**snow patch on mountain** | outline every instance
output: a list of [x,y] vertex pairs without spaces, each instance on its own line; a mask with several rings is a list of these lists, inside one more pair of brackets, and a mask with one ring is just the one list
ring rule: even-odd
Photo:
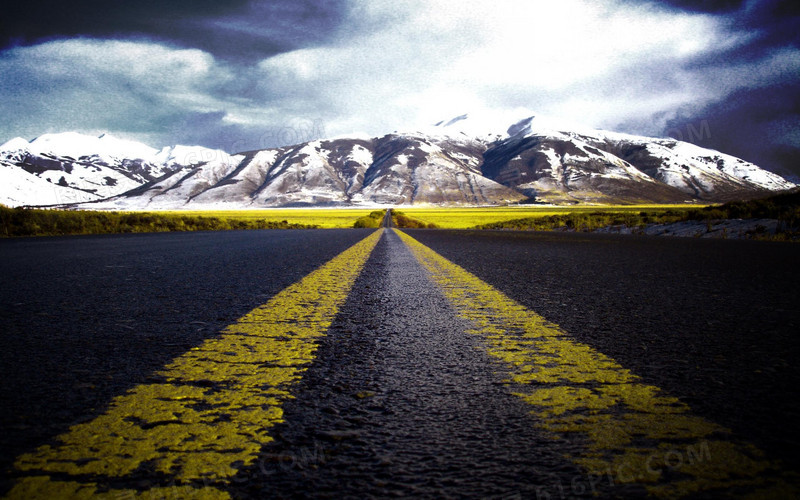
[[31,175],[23,169],[14,165],[0,164],[0,203],[9,206],[44,206],[88,201],[94,198],[89,196],[78,199],[73,189],[52,183],[45,179]]
[[503,139],[509,136],[507,132],[510,123],[515,123],[531,114],[526,110],[515,110],[508,112],[502,112],[479,110],[443,120],[431,126],[421,128],[419,132],[429,136],[438,137],[467,138],[471,140],[492,141]]
[[40,136],[32,141],[29,146],[29,151],[35,154],[54,155],[75,159],[82,158],[99,158],[104,160],[119,159],[150,159],[158,151],[141,143],[117,138],[108,134],[104,134],[98,137],[89,136],[73,132],[55,134],[47,134]]
[[42,206],[97,201],[127,192],[180,170],[204,164],[229,161],[229,156],[226,152],[200,147],[174,146],[158,150],[137,142],[118,138],[106,133],[97,137],[72,132],[45,134],[29,142],[21,138],[12,139],[0,147],[0,174],[4,180],[4,186],[0,196],[0,203],[12,206],[29,205]]
[[720,152],[700,147],[690,143],[676,141],[671,144],[671,149],[678,157],[691,159],[698,165],[703,165],[709,168],[715,167],[721,172],[733,178],[770,190],[780,190],[791,189],[794,185],[782,177],[743,160]]
[[596,130],[518,111],[500,114],[482,112],[459,115],[414,133],[396,133],[374,138],[358,134],[233,155],[204,147],[176,145],[158,149],[107,135],[92,137],[74,133],[46,134],[30,142],[16,137],[0,147],[0,203],[11,205],[50,205],[86,202],[81,207],[101,209],[162,209],[247,208],[326,205],[479,205],[512,203],[524,200],[551,203],[636,203],[704,201],[712,202],[751,197],[794,187],[793,183],[743,160],[725,154],[670,139],[660,139]]
[[663,139],[592,129],[574,125],[568,126],[552,120],[530,117],[515,124],[509,130],[510,136],[531,137],[544,137],[554,140],[569,140],[585,151],[585,145],[602,150],[608,160],[628,169],[613,158],[621,159],[625,164],[633,166],[651,180],[660,181],[700,200],[715,201],[726,201],[728,197],[735,197],[738,190],[753,190],[776,191],[790,189],[796,185],[782,177],[738,158],[692,144],[671,139]]
[[8,141],[1,146],[0,147],[0,162],[9,162],[7,163],[22,161],[26,155],[30,154],[29,149],[30,145],[28,141],[20,137],[16,137]]

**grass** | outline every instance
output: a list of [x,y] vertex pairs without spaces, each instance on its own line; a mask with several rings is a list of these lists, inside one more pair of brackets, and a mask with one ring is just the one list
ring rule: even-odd
[[317,209],[300,208],[296,209],[278,209],[239,210],[211,211],[184,211],[158,212],[167,214],[184,215],[210,216],[240,220],[251,220],[286,221],[290,224],[297,224],[322,228],[352,228],[356,220],[369,215],[374,209],[327,208]]
[[800,189],[761,199],[710,206],[694,205],[657,205],[540,207],[458,208],[404,209],[405,213],[424,224],[453,229],[498,229],[546,231],[560,229],[579,231],[590,231],[611,226],[625,226],[629,228],[642,228],[651,224],[668,224],[687,221],[700,221],[709,223],[729,219],[775,219],[779,221],[778,234],[750,234],[750,238],[780,241],[800,239]]
[[399,228],[438,228],[439,226],[433,223],[424,221],[410,216],[406,213],[395,210],[392,210],[392,220],[395,226]]
[[86,234],[106,234],[183,231],[209,231],[224,230],[334,228],[353,227],[354,220],[371,211],[343,209],[226,211],[123,212],[72,211],[11,208],[0,206],[0,237],[43,236]]
[[548,217],[572,215],[586,215],[594,213],[611,214],[637,214],[643,211],[651,212],[686,211],[699,208],[695,205],[629,205],[627,206],[538,207],[523,206],[515,207],[444,208],[410,209],[404,209],[403,213],[410,217],[417,219],[427,224],[433,224],[437,227],[452,229],[465,229],[488,226],[526,219],[539,220]]
[[379,228],[386,213],[385,208],[384,210],[378,210],[370,212],[368,215],[358,218],[353,225],[354,228]]
[[544,231],[563,228],[579,231],[591,231],[611,226],[642,227],[648,224],[666,224],[689,220],[694,209],[680,209],[637,211],[617,211],[612,209],[587,212],[575,212],[517,219],[486,224],[475,226],[479,229],[500,229],[533,230]]
[[[577,231],[589,231],[604,227],[624,225],[631,228],[693,220],[705,221],[761,218],[779,220],[782,228],[779,235],[769,235],[769,239],[797,239],[800,235],[800,189],[762,199],[745,202],[734,202],[716,206],[684,205],[628,205],[549,207],[531,206],[469,208],[405,208],[392,211],[395,226],[403,228],[418,228],[548,230],[564,228]],[[279,209],[208,211],[109,212],[12,209],[0,205],[0,237],[87,234],[244,229],[379,227],[386,210],[362,209]]]
[[776,219],[786,223],[791,227],[800,227],[800,188],[792,191],[760,199],[743,202],[730,202],[720,206],[712,207],[706,207],[703,211],[701,220],[722,219]]

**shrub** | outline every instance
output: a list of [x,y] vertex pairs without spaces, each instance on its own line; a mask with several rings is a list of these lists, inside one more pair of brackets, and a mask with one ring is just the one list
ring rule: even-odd
[[410,217],[399,211],[393,210],[392,213],[392,219],[395,226],[399,228],[436,228],[439,227],[432,223],[428,223],[424,221]]
[[376,228],[380,227],[384,216],[385,216],[386,210],[372,211],[369,215],[357,219],[353,226],[355,228]]
[[319,226],[288,223],[286,220],[279,222],[274,221],[198,216],[188,216],[177,214],[103,212],[49,210],[0,207],[0,222],[2,226],[0,237],[87,234],[132,233],[178,231],[201,231],[243,229],[291,229],[314,228]]

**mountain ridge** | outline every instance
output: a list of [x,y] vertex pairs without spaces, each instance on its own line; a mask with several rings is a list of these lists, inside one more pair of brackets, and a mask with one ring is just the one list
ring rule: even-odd
[[[490,205],[526,202],[563,204],[584,203],[643,203],[722,202],[756,197],[797,187],[793,183],[741,159],[684,142],[551,124],[532,115],[515,121],[498,133],[497,126],[464,114],[419,132],[389,134],[373,138],[359,136],[317,140],[289,146],[233,154],[196,146],[170,146],[160,150],[105,134],[96,138],[75,133],[47,134],[30,142],[16,137],[0,147],[0,203],[15,205],[73,205],[85,208],[110,209],[250,208],[288,206],[445,205]],[[35,195],[36,190],[51,189],[51,196]]]

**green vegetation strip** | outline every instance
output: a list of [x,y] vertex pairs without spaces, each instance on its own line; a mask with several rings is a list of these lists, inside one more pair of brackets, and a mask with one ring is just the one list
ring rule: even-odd
[[[381,231],[375,232],[223,330],[222,334],[179,357],[153,376],[153,382],[138,386],[113,400],[108,411],[89,422],[77,425],[56,439],[56,443],[18,457],[14,467],[21,476],[9,494],[8,498],[163,498],[229,498],[224,489],[242,468],[254,465],[261,447],[272,440],[268,429],[282,421],[282,402],[291,397],[290,390],[315,356],[318,338],[324,335],[380,237]],[[154,479],[156,484],[139,490],[114,486]]]
[[410,208],[404,211],[417,220],[419,224],[404,227],[437,227],[453,229],[497,229],[549,231],[553,230],[592,231],[603,228],[624,226],[634,232],[641,231],[649,225],[664,225],[681,222],[698,221],[712,226],[713,222],[735,219],[773,219],[778,221],[777,234],[760,234],[756,231],[747,236],[755,239],[800,241],[800,189],[756,200],[732,202],[716,206],[678,205],[627,205],[551,207],[545,206],[527,206],[455,208]]
[[0,237],[45,236],[92,234],[107,234],[130,233],[186,231],[250,230],[253,229],[303,229],[320,227],[314,224],[291,223],[286,220],[275,220],[264,218],[248,218],[231,216],[216,212],[209,212],[203,215],[147,212],[103,212],[27,209],[19,208],[13,209],[0,206]]
[[643,227],[649,224],[669,224],[689,220],[695,217],[699,217],[701,211],[697,209],[679,209],[640,211],[619,211],[613,208],[603,210],[596,210],[589,212],[582,211],[516,219],[477,225],[474,229],[501,229],[545,231],[564,228],[569,230],[584,231],[591,231],[611,226],[625,226],[629,228]]
[[395,227],[402,228],[437,228],[438,226],[433,223],[423,221],[409,216],[402,212],[396,210],[392,210],[392,220]]
[[380,227],[386,212],[385,208],[384,210],[379,210],[373,211],[367,215],[357,219],[353,226],[355,228],[376,228]]
[[526,220],[539,220],[547,217],[572,215],[587,215],[593,213],[616,214],[637,214],[641,212],[654,213],[663,213],[669,211],[684,214],[689,211],[701,208],[697,206],[675,205],[587,206],[569,206],[565,207],[547,206],[524,206],[493,207],[404,208],[403,213],[426,224],[433,224],[437,227],[451,229],[468,229],[511,221]]
[[165,212],[171,214],[197,216],[211,216],[241,220],[264,220],[276,222],[281,222],[285,221],[289,224],[296,224],[302,226],[325,228],[352,228],[355,220],[368,214],[375,210],[374,208],[280,208],[233,210],[203,211],[179,211]]
[[688,406],[654,386],[648,384],[613,360],[587,345],[577,342],[561,329],[400,231],[398,233],[456,309],[458,315],[474,325],[469,332],[483,338],[489,354],[504,363],[508,370],[509,382],[519,388],[516,395],[533,407],[532,415],[537,426],[555,439],[580,439],[585,451],[579,455],[566,457],[583,468],[595,481],[605,480],[613,484],[639,483],[654,497],[671,498],[721,489],[754,494],[758,497],[790,498],[798,495],[796,475],[790,477],[753,446],[739,441],[728,429],[692,414]]
[[[408,216],[403,213],[396,210],[392,210],[392,221],[395,227],[404,228],[437,228],[435,224],[425,222]],[[371,212],[369,215],[359,218],[354,224],[353,228],[375,228],[380,227],[387,210],[385,209]]]
[[[136,233],[153,232],[270,229],[349,228],[353,227],[355,221],[370,214],[370,209],[331,208],[319,209],[264,209],[240,210],[188,211],[131,212],[82,211],[11,208],[0,205],[0,237],[48,236],[63,235]],[[355,227],[379,227],[379,224]]]

